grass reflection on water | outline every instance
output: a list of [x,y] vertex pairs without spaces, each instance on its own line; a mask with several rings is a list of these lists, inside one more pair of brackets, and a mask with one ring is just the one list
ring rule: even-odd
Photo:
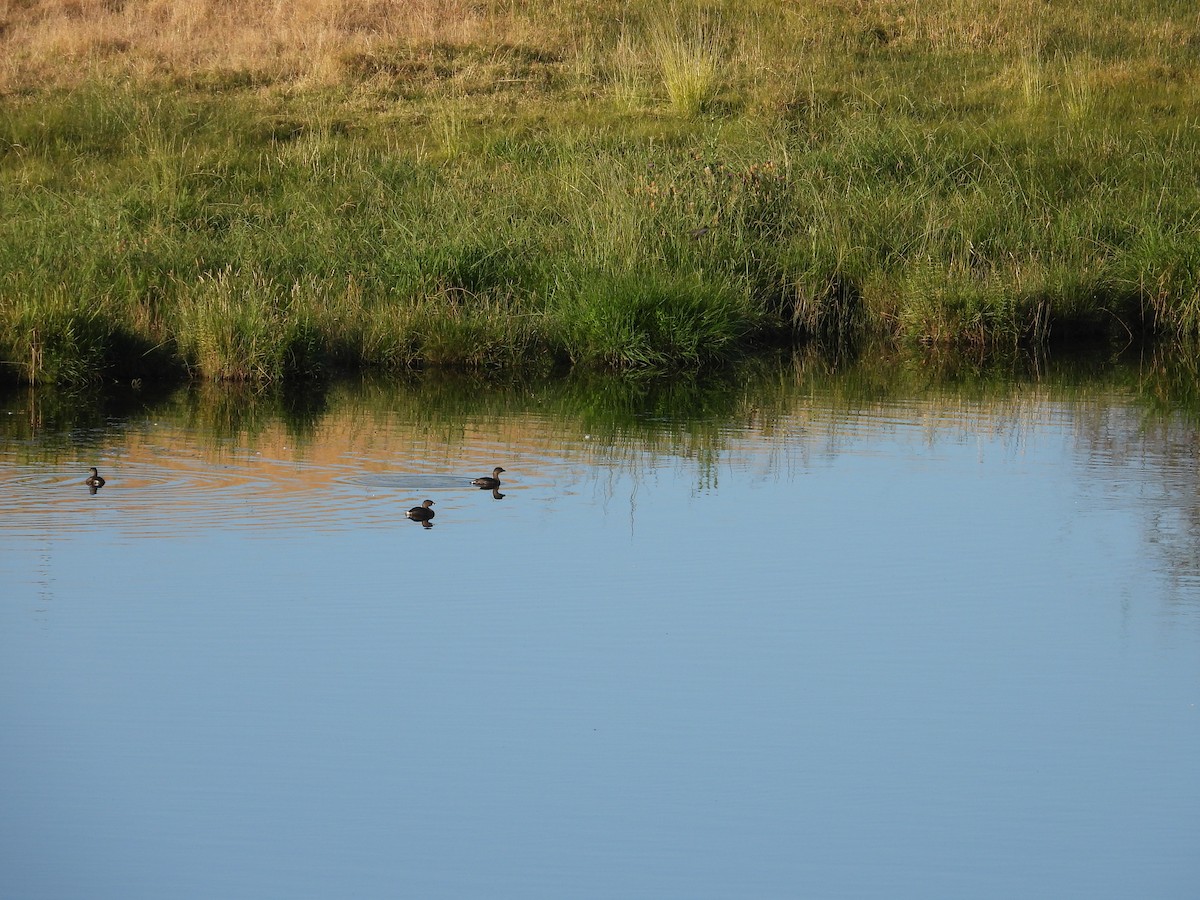
[[[465,449],[474,423],[503,423],[500,440],[587,458],[601,453],[609,464],[639,465],[645,459],[663,455],[695,460],[700,481],[707,479],[734,437],[751,435],[769,444],[781,429],[791,441],[812,417],[847,422],[900,406],[934,431],[964,427],[1016,429],[1036,423],[1050,405],[1068,404],[1080,411],[1079,440],[1118,453],[1143,453],[1142,446],[1122,446],[1086,408],[1116,399],[1141,419],[1132,441],[1153,436],[1157,451],[1174,460],[1195,450],[1200,419],[1200,375],[1192,358],[1168,352],[1131,359],[1093,356],[1057,357],[1025,354],[976,360],[960,354],[877,353],[852,360],[835,360],[815,351],[759,359],[705,378],[642,378],[584,374],[556,379],[446,372],[416,373],[405,379],[355,380],[284,388],[200,382],[182,386],[117,387],[107,392],[63,391],[47,387],[13,389],[0,397],[6,415],[2,423],[9,461],[52,466],[110,455],[127,442],[142,441],[152,428],[166,424],[189,437],[196,451],[213,462],[249,450],[280,459],[319,461],[359,452],[386,428],[389,451],[418,460]],[[822,445],[836,453],[836,433]]]
[[1068,409],[1076,452],[1081,459],[1142,466],[1178,504],[1179,525],[1156,525],[1157,542],[1184,575],[1200,573],[1200,524],[1200,478],[1193,463],[1200,445],[1200,380],[1192,357],[1149,351],[1133,357],[1012,355],[1008,357],[875,352],[855,359],[835,359],[815,351],[762,358],[705,378],[638,378],[585,374],[549,380],[510,374],[416,373],[405,379],[339,381],[290,389],[207,383],[79,393],[45,387],[19,389],[2,396],[5,464],[67,480],[97,464],[114,480],[110,493],[142,476],[145,487],[170,483],[190,488],[190,503],[241,478],[257,493],[306,491],[344,481],[353,474],[417,473],[426,478],[484,475],[495,464],[519,461],[528,486],[537,471],[600,467],[639,480],[665,463],[690,468],[697,489],[713,488],[732,457],[755,458],[764,470],[804,467],[813,459],[833,459],[865,429],[877,429],[891,422],[922,430],[927,440],[1001,434],[1014,443]]

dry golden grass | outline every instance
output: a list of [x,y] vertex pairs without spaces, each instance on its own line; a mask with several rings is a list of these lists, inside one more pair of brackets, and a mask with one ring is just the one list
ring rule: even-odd
[[[247,73],[256,81],[332,83],[363,78],[362,58],[393,58],[398,50],[435,47],[470,47],[485,54],[517,47],[549,54],[570,67],[581,83],[609,85],[636,96],[672,62],[663,55],[664,42],[692,51],[685,67],[694,70],[698,61],[721,66],[711,79],[754,84],[803,81],[827,59],[887,50],[946,56],[999,54],[1014,59],[1077,55],[1082,52],[1150,58],[1200,45],[1200,11],[1188,14],[1144,0],[1092,0],[1076,5],[1033,0],[789,0],[459,0],[0,0],[0,91],[68,84],[94,73],[141,76]],[[670,73],[652,91],[671,94]],[[707,46],[713,34],[728,39]]]
[[0,0],[0,88],[63,82],[97,68],[144,75],[206,71],[247,71],[285,80],[336,80],[348,55],[398,43],[464,43],[514,38],[521,30],[512,17],[468,0],[278,0],[271,2],[238,2],[234,0]]

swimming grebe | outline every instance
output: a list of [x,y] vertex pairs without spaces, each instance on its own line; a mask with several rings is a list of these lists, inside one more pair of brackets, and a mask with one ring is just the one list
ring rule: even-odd
[[104,486],[105,483],[105,479],[99,475],[96,467],[91,467],[89,476],[84,483],[88,486],[98,488]]
[[470,483],[482,489],[489,489],[493,490],[499,487],[500,483],[499,474],[506,471],[503,467],[495,467],[491,477],[486,476],[478,478],[472,480]]
[[411,509],[406,512],[406,517],[413,520],[420,521],[426,521],[433,518],[435,514],[431,508],[434,503],[432,500],[425,500],[422,505]]

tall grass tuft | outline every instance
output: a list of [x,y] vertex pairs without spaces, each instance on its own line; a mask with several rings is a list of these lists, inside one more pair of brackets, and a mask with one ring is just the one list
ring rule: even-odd
[[0,304],[5,310],[0,316],[0,346],[9,369],[8,373],[30,383],[59,383],[76,384],[98,381],[109,364],[116,327],[103,303],[74,296],[59,288],[40,298],[20,298],[9,304]]
[[728,37],[724,28],[714,17],[698,6],[688,3],[670,2],[651,9],[648,39],[651,52],[656,61],[667,97],[673,109],[682,116],[694,117],[708,110],[717,98],[723,85],[725,67],[722,58],[728,51]]
[[171,322],[177,345],[187,366],[206,378],[235,381],[275,381],[296,373],[319,374],[325,347],[314,321],[312,296],[306,296],[303,285],[282,286],[255,269],[227,268],[211,275],[202,275],[193,282],[180,286]]
[[727,287],[692,279],[668,279],[650,272],[609,273],[586,273],[580,281],[558,294],[553,307],[571,362],[618,370],[659,369],[710,365],[730,360],[744,350],[744,339],[756,329],[752,305]]

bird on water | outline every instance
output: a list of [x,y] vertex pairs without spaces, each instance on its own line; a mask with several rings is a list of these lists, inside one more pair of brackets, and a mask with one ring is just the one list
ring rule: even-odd
[[482,489],[494,490],[500,486],[499,474],[506,471],[503,467],[495,467],[491,476],[485,476],[471,480],[470,483]]
[[104,486],[106,480],[101,476],[100,476],[96,467],[89,468],[90,474],[83,484],[93,488],[98,488]]
[[412,520],[419,521],[427,521],[433,518],[435,514],[431,508],[435,503],[431,500],[426,499],[422,505],[412,508],[405,513],[406,517]]

